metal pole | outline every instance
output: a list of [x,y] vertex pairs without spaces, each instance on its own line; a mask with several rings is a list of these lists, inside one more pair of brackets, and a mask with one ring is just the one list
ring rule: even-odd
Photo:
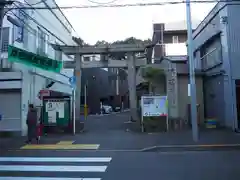
[[76,104],[76,100],[75,93],[76,95],[75,90],[74,88],[72,92],[73,96],[73,133],[75,136],[76,128],[75,124],[76,126],[76,107],[75,109]]
[[116,82],[116,94],[118,97],[119,93],[119,69],[117,69],[117,73]]
[[86,122],[87,116],[87,84],[85,84],[84,89],[84,118]]
[[5,14],[4,10],[4,6],[2,7],[0,7],[0,61],[2,61],[2,44],[3,30],[3,26],[4,14]]
[[186,0],[186,13],[187,25],[188,43],[188,49],[189,65],[190,77],[191,97],[191,112],[192,130],[193,141],[198,141],[199,137],[197,117],[197,109],[196,104],[197,106],[196,93],[195,74],[194,60],[193,53],[193,43],[192,30],[191,13],[190,0]]

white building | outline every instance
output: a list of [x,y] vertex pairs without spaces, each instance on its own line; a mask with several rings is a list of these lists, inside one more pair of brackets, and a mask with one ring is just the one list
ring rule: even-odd
[[[69,60],[74,59],[65,55],[60,52],[53,50],[51,43],[74,45],[75,43],[72,39],[72,32],[73,28],[60,9],[40,9],[16,10],[17,9],[10,11],[5,15],[3,23],[3,41],[0,68],[0,114],[2,115],[2,119],[0,122],[0,131],[11,131],[22,132],[22,135],[26,134],[26,117],[28,109],[28,104],[32,103],[37,106],[41,106],[41,101],[38,97],[39,91],[46,88],[51,82],[56,82],[48,89],[60,92],[71,94],[71,89],[68,77],[73,76],[73,70],[64,70],[60,73],[54,73],[17,63],[11,63],[7,61],[8,56],[7,51],[8,44],[12,44],[12,45],[37,54],[44,55],[50,58],[60,60]],[[23,4],[15,3],[14,6],[31,6],[44,7],[48,8],[57,6],[54,0],[45,0],[40,2],[39,0],[22,0]],[[22,26],[18,27],[10,23],[6,17],[10,16],[19,22]]]

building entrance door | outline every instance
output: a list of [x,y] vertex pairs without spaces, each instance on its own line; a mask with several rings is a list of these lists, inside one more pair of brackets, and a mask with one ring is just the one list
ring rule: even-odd
[[236,86],[236,99],[237,113],[237,125],[236,127],[239,131],[240,129],[240,80],[236,80],[235,82]]

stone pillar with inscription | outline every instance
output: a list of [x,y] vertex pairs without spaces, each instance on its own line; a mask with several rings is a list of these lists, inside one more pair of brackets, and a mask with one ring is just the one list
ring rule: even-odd
[[178,118],[178,83],[176,65],[175,63],[168,62],[168,66],[167,81],[167,94],[168,98],[169,114],[169,118]]
[[77,125],[79,123],[77,122],[82,122],[83,127],[82,128],[84,127],[84,123],[83,120],[85,119],[81,119],[81,83],[82,85],[81,81],[82,73],[81,68],[82,60],[82,56],[80,54],[76,54],[75,57],[76,66],[74,72],[74,74],[76,78],[76,82],[75,99],[75,120]]

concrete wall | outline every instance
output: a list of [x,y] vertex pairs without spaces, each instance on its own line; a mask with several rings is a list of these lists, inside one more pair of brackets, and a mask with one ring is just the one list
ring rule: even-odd
[[228,24],[227,28],[229,47],[229,52],[232,52],[229,54],[231,61],[231,66],[232,78],[235,79],[240,79],[240,75],[239,71],[240,63],[239,61],[240,57],[240,36],[239,32],[240,26],[238,17],[240,16],[240,4],[236,5],[231,5],[227,6],[227,10]]
[[[188,92],[189,76],[185,75],[182,75],[178,76],[178,92],[179,96],[178,97],[178,101],[179,117],[183,119],[185,119],[188,117],[187,110],[187,105],[190,104],[190,97],[188,96]],[[197,102],[200,106],[199,110],[200,114],[200,122],[203,122],[204,120],[204,110],[203,91],[203,84],[202,77],[196,77],[197,101]]]

